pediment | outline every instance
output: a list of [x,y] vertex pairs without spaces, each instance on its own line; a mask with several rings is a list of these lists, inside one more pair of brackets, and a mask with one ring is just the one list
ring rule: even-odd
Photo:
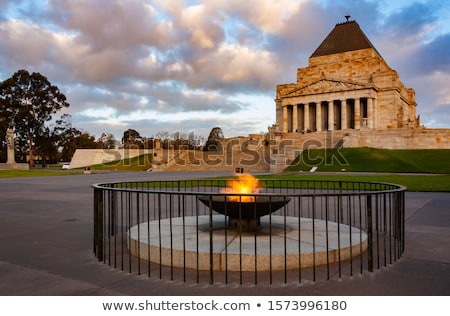
[[317,81],[307,85],[295,88],[289,91],[282,96],[286,97],[290,97],[315,94],[335,92],[339,92],[356,90],[368,88],[368,85],[342,81],[327,79],[321,79]]

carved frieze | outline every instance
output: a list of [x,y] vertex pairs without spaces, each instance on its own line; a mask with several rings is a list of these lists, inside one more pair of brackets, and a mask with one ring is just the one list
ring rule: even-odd
[[281,97],[291,97],[307,95],[316,94],[349,91],[363,89],[371,87],[370,85],[347,82],[335,80],[325,79],[321,79],[305,86],[297,87],[293,89],[282,94]]

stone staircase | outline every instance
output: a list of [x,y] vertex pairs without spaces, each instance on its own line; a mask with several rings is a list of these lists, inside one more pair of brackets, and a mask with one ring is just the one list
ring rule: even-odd
[[154,159],[153,164],[153,171],[164,171],[168,172],[179,171],[196,171],[200,172],[205,171],[235,172],[237,168],[243,168],[243,172],[269,172],[270,168],[265,151],[261,149],[257,149],[250,151],[232,150],[224,153],[222,152],[209,152],[189,150],[181,151],[177,153],[173,154],[162,151],[162,157],[171,157],[168,159]]

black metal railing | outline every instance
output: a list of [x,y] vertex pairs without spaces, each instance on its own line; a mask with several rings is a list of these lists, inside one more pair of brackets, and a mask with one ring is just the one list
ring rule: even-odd
[[[405,218],[404,187],[395,184],[345,181],[260,180],[263,190],[256,194],[222,193],[228,179],[105,183],[94,185],[94,227],[93,250],[99,260],[117,269],[163,279],[224,284],[237,283],[266,284],[311,281],[322,279],[340,278],[370,272],[393,263],[403,254],[405,247]],[[237,214],[231,226],[232,219],[227,212],[231,209],[230,195],[238,198]],[[267,215],[258,217],[257,210],[260,206],[271,211]],[[218,213],[213,202],[223,203],[224,212]],[[255,212],[250,215],[242,216],[244,206]],[[255,198],[244,205],[241,199],[249,196]],[[275,201],[286,202],[275,211]],[[258,201],[263,199],[265,204],[261,206]]]

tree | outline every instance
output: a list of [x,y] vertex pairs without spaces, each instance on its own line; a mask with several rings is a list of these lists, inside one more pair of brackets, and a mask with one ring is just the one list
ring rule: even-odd
[[99,149],[115,149],[117,141],[115,140],[113,135],[108,133],[102,133],[102,134],[98,140],[96,141],[98,150]]
[[10,78],[0,83],[0,94],[2,110],[1,113],[9,119],[9,124],[14,123],[16,134],[20,134],[27,139],[30,168],[34,166],[33,148],[39,140],[39,135],[44,135],[46,126],[45,123],[52,119],[52,115],[64,107],[68,107],[69,105],[64,94],[60,92],[57,86],[52,85],[45,76],[34,72],[31,74],[25,70],[19,70]]
[[125,131],[122,138],[122,142],[123,148],[129,149],[130,148],[142,148],[144,147],[144,143],[142,138],[139,133],[135,130],[133,129],[129,129]]
[[39,144],[36,151],[40,154],[41,158],[42,167],[46,167],[48,159],[52,163],[57,162],[59,153],[57,144],[59,140],[59,136],[54,128],[48,127],[44,127],[35,137],[36,144]]
[[72,158],[76,150],[80,148],[85,149],[95,149],[97,145],[95,139],[95,137],[72,127],[71,119],[70,115],[64,114],[61,119],[56,121],[57,123],[57,128],[59,136],[58,145],[61,150],[61,157],[60,157],[62,161],[70,161]]
[[223,147],[222,146],[222,141],[224,137],[223,133],[220,127],[214,127],[211,131],[203,149],[205,151],[221,151]]

